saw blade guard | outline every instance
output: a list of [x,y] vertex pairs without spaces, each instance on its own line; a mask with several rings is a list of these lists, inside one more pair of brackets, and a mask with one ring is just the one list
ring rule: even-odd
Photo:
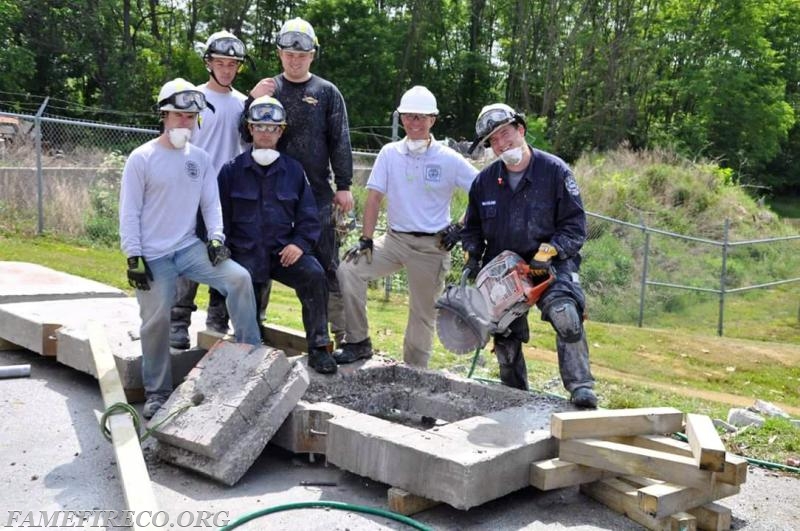
[[443,346],[449,351],[459,354],[467,354],[484,347],[487,343],[493,327],[489,318],[484,298],[476,288],[466,286],[463,280],[460,286],[452,285],[448,286],[435,304],[437,311],[436,324],[437,334]]

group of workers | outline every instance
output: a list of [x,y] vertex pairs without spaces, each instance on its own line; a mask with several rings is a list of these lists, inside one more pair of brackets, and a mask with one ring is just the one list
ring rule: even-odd
[[[405,268],[408,277],[409,311],[403,346],[404,363],[426,368],[432,353],[436,299],[443,290],[452,248],[461,241],[469,270],[474,273],[504,250],[516,252],[536,270],[553,268],[557,278],[537,305],[556,331],[558,358],[563,383],[577,407],[597,407],[583,323],[585,299],[578,280],[581,247],[586,237],[585,213],[574,176],[565,162],[526,143],[524,117],[505,104],[486,105],[477,118],[475,146],[490,147],[498,159],[479,172],[460,154],[436,141],[431,133],[439,112],[435,96],[425,87],[415,86],[404,93],[397,108],[406,136],[381,148],[369,177],[360,239],[341,258],[335,220],[353,208],[351,147],[345,100],[335,85],[309,71],[320,43],[308,21],[297,18],[285,22],[276,38],[282,73],[262,80],[246,96],[231,86],[247,57],[242,41],[227,31],[211,34],[203,56],[210,79],[200,87],[180,78],[168,82],[159,91],[157,107],[162,123],[162,134],[132,151],[123,170],[120,201],[120,236],[128,267],[127,274],[140,306],[143,381],[146,399],[142,415],[150,419],[173,391],[169,348],[189,348],[188,328],[199,282],[210,287],[207,328],[225,333],[231,320],[236,341],[260,345],[272,279],[294,288],[301,303],[309,367],[322,374],[336,373],[338,365],[369,358],[374,354],[367,318],[367,283]],[[502,384],[521,389],[529,388],[522,345],[529,337],[527,314],[514,321],[508,333],[493,338]],[[468,209],[460,221],[452,222],[450,204],[457,187],[469,193]],[[387,231],[376,239],[375,230],[384,198],[387,203]]]

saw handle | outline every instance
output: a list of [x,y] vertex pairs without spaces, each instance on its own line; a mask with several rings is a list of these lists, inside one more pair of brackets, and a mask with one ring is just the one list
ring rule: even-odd
[[555,271],[552,265],[548,267],[546,276],[531,274],[531,267],[526,263],[522,261],[516,265],[517,272],[522,275],[527,275],[534,283],[534,287],[525,290],[526,302],[529,306],[533,306],[541,297],[548,288],[552,285],[556,278]]

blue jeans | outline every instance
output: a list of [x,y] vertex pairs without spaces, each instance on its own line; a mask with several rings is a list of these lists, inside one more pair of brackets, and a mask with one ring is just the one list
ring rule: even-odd
[[205,244],[199,240],[194,244],[162,257],[146,261],[154,277],[150,282],[150,291],[136,290],[142,322],[140,332],[142,351],[142,378],[146,396],[155,394],[166,396],[173,390],[169,341],[170,311],[175,299],[176,279],[180,275],[213,287],[226,296],[226,303],[235,328],[235,337],[238,342],[256,345],[261,343],[259,328],[256,319],[256,307],[250,275],[242,266],[230,259],[214,267],[209,260]]

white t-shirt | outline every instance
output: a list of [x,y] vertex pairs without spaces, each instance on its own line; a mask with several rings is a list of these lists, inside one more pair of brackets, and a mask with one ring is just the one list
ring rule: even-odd
[[238,127],[246,99],[245,95],[235,89],[226,93],[222,93],[211,90],[206,82],[198,87],[205,95],[207,100],[215,108],[214,112],[208,107],[201,112],[199,127],[195,127],[191,139],[192,143],[208,152],[214,165],[213,173],[215,178],[224,164],[244,151],[246,145],[242,143]]
[[128,158],[123,171],[120,196],[120,227],[121,247],[126,256],[143,256],[147,259],[154,259],[187,247],[198,240],[196,233],[196,215],[199,206],[207,226],[207,238],[224,241],[221,210],[217,180],[209,155],[203,150],[189,143],[181,150],[164,147],[156,138],[135,149]]
[[385,145],[381,150],[375,162],[366,186],[385,195],[388,203],[387,216],[389,227],[395,231],[436,233],[451,223],[450,206],[453,193],[458,186],[467,192],[478,172],[467,160],[454,150],[438,143],[432,137],[430,146],[423,155],[414,155],[407,150],[405,139]]

